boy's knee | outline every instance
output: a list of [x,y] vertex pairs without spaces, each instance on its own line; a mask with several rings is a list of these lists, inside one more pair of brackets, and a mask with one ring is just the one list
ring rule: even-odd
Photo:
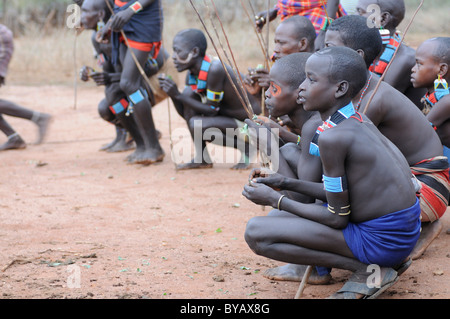
[[189,129],[193,131],[196,130],[203,130],[202,118],[197,116],[194,116],[189,119],[187,124],[188,124]]
[[98,112],[101,118],[103,118],[105,121],[112,122],[115,118],[114,114],[112,113],[108,104],[106,100],[103,100],[99,103],[98,108]]
[[121,89],[119,84],[118,83],[114,83],[114,84],[107,86],[105,90],[105,95],[107,104],[111,105],[115,103],[124,97],[124,94]]
[[248,221],[244,235],[245,240],[252,251],[254,251],[256,254],[261,255],[264,250],[264,243],[261,239],[261,232],[260,221],[259,223],[260,218],[256,217],[255,217],[253,218],[252,218]]
[[133,93],[137,91],[140,87],[140,83],[135,83],[135,82],[131,80],[126,78],[122,78],[120,81],[120,87],[123,92],[128,96]]

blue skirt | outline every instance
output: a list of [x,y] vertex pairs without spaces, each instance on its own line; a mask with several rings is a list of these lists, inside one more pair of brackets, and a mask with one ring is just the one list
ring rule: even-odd
[[413,249],[419,237],[421,228],[420,215],[421,211],[418,198],[412,207],[397,212],[391,213],[373,220],[360,223],[349,223],[343,231],[346,242],[355,257],[360,261],[366,264],[376,264],[383,267],[391,267],[397,265],[405,260],[409,255]]

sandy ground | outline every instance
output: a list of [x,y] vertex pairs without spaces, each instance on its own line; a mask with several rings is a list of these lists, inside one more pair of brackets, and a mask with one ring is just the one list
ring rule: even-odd
[[[49,87],[5,86],[1,91],[1,98],[9,99],[27,107],[53,114],[54,120],[45,143],[41,145],[29,144],[25,150],[0,152],[0,299],[47,298],[109,298],[276,299],[293,299],[299,283],[270,281],[261,275],[266,268],[282,264],[256,255],[249,249],[243,238],[246,223],[253,216],[267,214],[269,210],[252,204],[240,194],[250,170],[240,171],[229,170],[233,163],[216,164],[214,169],[176,172],[170,154],[168,104],[165,100],[154,108],[155,124],[162,133],[161,143],[167,155],[162,163],[151,166],[130,165],[123,161],[128,153],[105,153],[97,150],[115,137],[113,127],[99,118],[96,108],[103,93],[102,89],[90,86],[79,87],[77,104],[75,110],[73,88],[62,86]],[[444,229],[422,258],[414,263],[395,285],[379,297],[386,299],[433,299],[450,297],[450,256],[449,245],[450,212],[443,219]],[[348,271],[332,270],[333,280],[329,286],[306,286],[303,298],[324,298],[338,290],[350,275]],[[30,144],[36,139],[36,127],[29,121],[8,117],[9,121]],[[185,125],[170,105],[172,131],[185,131]],[[0,144],[6,140],[1,134]]]

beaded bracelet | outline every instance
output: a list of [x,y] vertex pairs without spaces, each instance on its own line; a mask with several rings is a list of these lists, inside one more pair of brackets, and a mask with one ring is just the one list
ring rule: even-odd
[[281,195],[278,201],[277,208],[278,210],[282,210],[280,208],[280,206],[282,200],[285,196],[286,195]]

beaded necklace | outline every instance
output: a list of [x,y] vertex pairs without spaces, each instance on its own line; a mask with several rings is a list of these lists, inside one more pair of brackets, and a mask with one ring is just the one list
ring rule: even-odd
[[320,154],[318,144],[319,137],[322,132],[328,129],[336,126],[343,121],[351,117],[357,113],[354,107],[352,101],[350,103],[338,110],[334,113],[325,121],[324,121],[322,125],[318,127],[314,136],[310,144],[309,154],[320,157]]
[[188,83],[193,91],[199,93],[200,93],[206,90],[207,84],[207,78],[209,70],[211,64],[211,60],[209,56],[205,55],[204,59],[203,59],[199,74],[198,76],[193,75],[189,72],[188,79]]
[[384,72],[387,66],[393,57],[394,54],[397,48],[400,44],[401,38],[398,34],[394,34],[390,39],[378,61],[370,66],[369,70],[374,73],[378,75],[382,75]]
[[424,105],[424,107],[422,111],[425,115],[428,114],[432,107],[442,98],[450,93],[447,82],[439,77],[437,80],[435,80],[434,86],[435,90],[431,93],[427,92],[423,98],[422,97],[421,101]]
[[361,96],[356,106],[356,111],[359,111],[360,105],[364,96],[365,96],[365,94],[370,84],[371,80],[373,76],[373,75],[372,71],[365,87],[362,92]]

